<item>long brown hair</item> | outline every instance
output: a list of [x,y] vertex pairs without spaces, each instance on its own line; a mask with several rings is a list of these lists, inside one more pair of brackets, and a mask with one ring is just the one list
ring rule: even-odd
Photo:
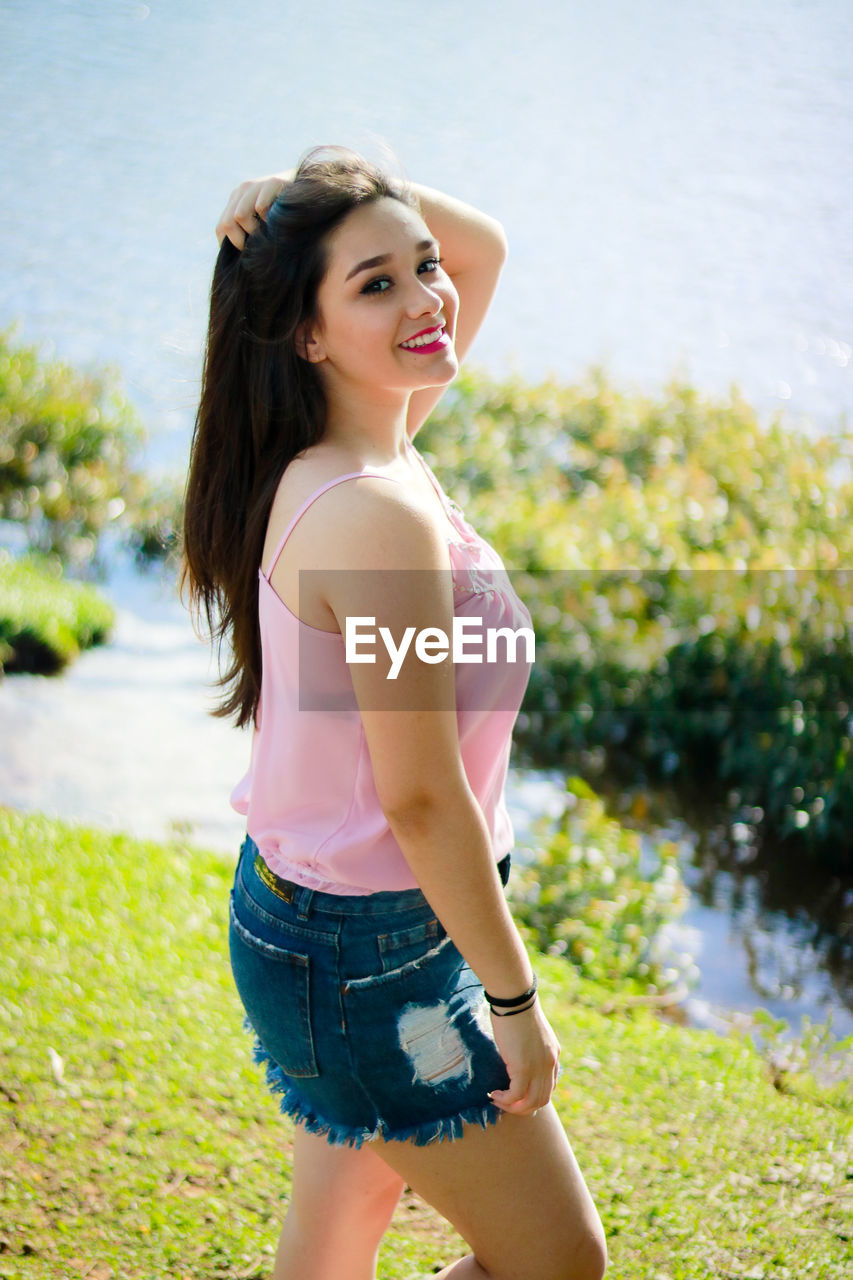
[[417,200],[409,188],[348,149],[322,147],[309,151],[241,251],[224,238],[214,268],[201,394],[192,440],[184,505],[181,592],[189,587],[189,605],[196,627],[204,614],[208,633],[217,643],[220,671],[223,639],[230,649],[230,663],[217,681],[225,689],[214,716],[233,716],[240,727],[255,720],[261,686],[261,649],[258,614],[258,573],[270,510],[281,475],[293,457],[322,438],[326,421],[326,402],[318,369],[297,353],[297,336],[304,323],[316,320],[317,292],[327,270],[326,237],[355,207],[388,196],[416,206]]

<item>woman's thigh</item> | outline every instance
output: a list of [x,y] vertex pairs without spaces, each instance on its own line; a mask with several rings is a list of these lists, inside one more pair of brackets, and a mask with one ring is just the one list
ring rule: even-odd
[[606,1267],[606,1250],[600,1218],[555,1109],[551,1103],[534,1115],[523,1117],[504,1114],[493,1127],[466,1126],[463,1138],[422,1146],[394,1141],[371,1143],[386,1163],[449,1221],[470,1246],[479,1262],[495,1280],[594,1280]]

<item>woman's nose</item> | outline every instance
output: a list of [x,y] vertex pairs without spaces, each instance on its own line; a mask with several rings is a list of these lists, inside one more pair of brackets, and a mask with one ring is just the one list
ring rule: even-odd
[[411,296],[408,300],[407,313],[414,318],[423,315],[436,315],[442,306],[442,298],[434,288],[419,279],[413,283]]

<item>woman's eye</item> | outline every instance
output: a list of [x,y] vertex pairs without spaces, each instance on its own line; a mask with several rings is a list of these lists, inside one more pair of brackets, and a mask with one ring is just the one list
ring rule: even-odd
[[[360,291],[364,294],[381,294],[387,292],[393,285],[393,279],[387,277],[378,277],[368,282]],[[418,274],[436,272],[442,261],[441,257],[433,256],[420,263],[418,267]]]

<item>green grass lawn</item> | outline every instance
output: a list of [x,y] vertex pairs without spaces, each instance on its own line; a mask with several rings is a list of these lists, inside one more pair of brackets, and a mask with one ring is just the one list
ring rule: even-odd
[[[0,809],[6,959],[0,1015],[0,1151],[0,1277],[266,1279],[290,1185],[289,1142],[291,1133],[252,1058],[228,964],[227,905],[233,862],[177,843],[160,845]],[[563,1073],[556,1102],[609,1234],[610,1276],[624,1280],[688,1280],[727,1276],[760,1280],[842,1280],[853,1268],[853,1125],[849,1093],[821,1093],[809,1080],[788,1079],[781,1093],[761,1056],[744,1041],[672,1025],[645,1008],[606,1013],[610,992],[581,981],[563,960],[535,956],[544,1004],[563,1045]],[[428,1274],[463,1251],[459,1239],[427,1208],[407,1194],[384,1245],[379,1274],[387,1280]]]

